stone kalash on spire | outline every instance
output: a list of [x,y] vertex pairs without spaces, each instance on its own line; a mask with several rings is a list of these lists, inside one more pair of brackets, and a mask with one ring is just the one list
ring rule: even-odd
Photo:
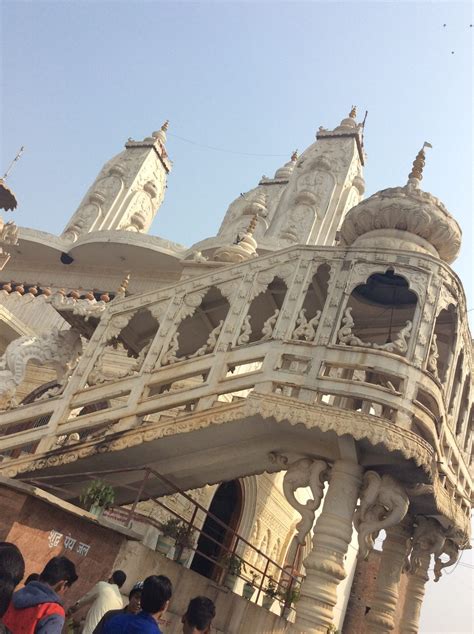
[[165,148],[167,128],[170,122],[166,121],[161,128],[142,141],[129,140],[125,145],[125,150],[105,164],[62,234],[62,238],[70,242],[75,242],[79,237],[95,231],[123,230],[143,233],[147,232],[164,198],[167,176],[171,169],[171,164]]

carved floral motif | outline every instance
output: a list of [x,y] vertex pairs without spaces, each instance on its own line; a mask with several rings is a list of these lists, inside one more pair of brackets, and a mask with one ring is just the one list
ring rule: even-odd
[[251,318],[248,314],[244,319],[239,336],[237,340],[237,345],[242,345],[248,343],[249,341],[252,330],[250,323]]
[[161,366],[170,365],[178,360],[177,353],[179,349],[179,333],[180,332],[176,331],[170,341],[168,347],[163,355],[161,359]]
[[307,309],[302,308],[297,319],[295,328],[292,334],[292,339],[308,341],[314,341],[316,334],[316,330],[320,320],[321,312],[319,309],[313,318],[308,321],[305,314]]
[[351,312],[353,307],[347,307],[342,320],[342,325],[337,333],[338,343],[344,345],[353,346],[370,347],[379,350],[383,350],[394,353],[405,354],[408,348],[408,341],[412,328],[412,323],[409,319],[403,327],[397,334],[393,342],[388,342],[384,344],[380,344],[369,342],[365,342],[352,333],[355,324]]
[[55,328],[49,333],[36,336],[25,336],[14,340],[9,344],[0,360],[0,407],[5,408],[11,406],[17,386],[22,382],[25,376],[28,363],[33,360],[42,365],[48,363],[52,364],[57,374],[57,382],[64,385],[77,363],[82,352],[82,345],[79,333],[73,329],[61,331]]
[[438,369],[438,362],[439,354],[437,344],[437,335],[433,334],[427,366],[428,371],[432,373],[436,378],[439,378]]
[[224,320],[220,320],[219,324],[211,331],[207,340],[205,344],[198,349],[195,353],[191,354],[188,358],[192,358],[202,356],[210,353],[214,351],[215,347],[223,326]]
[[276,322],[280,313],[280,309],[276,309],[274,313],[265,321],[262,330],[262,336],[261,341],[265,341],[271,339],[273,334]]

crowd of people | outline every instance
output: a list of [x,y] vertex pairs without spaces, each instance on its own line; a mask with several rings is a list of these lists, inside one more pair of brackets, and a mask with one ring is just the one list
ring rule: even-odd
[[[15,544],[0,541],[0,634],[61,634],[67,621],[71,621],[73,614],[85,606],[89,606],[81,634],[162,634],[160,622],[169,605],[173,592],[171,580],[164,575],[152,575],[134,585],[128,595],[128,604],[124,607],[120,590],[126,580],[126,574],[120,570],[114,571],[108,581],[100,581],[78,601],[66,611],[63,605],[64,596],[78,578],[74,563],[64,556],[53,557],[46,565],[40,574],[34,573],[28,576],[20,590],[14,591],[24,578],[25,564],[22,554]],[[215,614],[215,604],[207,597],[198,596],[190,601],[182,621],[182,634],[209,634]]]

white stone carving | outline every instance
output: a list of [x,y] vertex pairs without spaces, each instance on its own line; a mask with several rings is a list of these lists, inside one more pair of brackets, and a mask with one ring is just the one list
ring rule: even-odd
[[459,251],[461,242],[461,231],[458,224],[439,200],[432,195],[417,188],[407,186],[385,189],[364,200],[350,210],[346,215],[340,230],[343,245],[364,246],[364,241],[370,241],[372,248],[375,244],[380,248],[399,248],[438,255],[449,264],[455,259]]
[[46,300],[59,312],[70,312],[75,315],[83,316],[86,322],[92,317],[98,318],[100,319],[108,304],[102,300],[98,301],[94,299],[75,299],[71,297],[67,297],[61,293],[55,293]]
[[219,324],[211,331],[207,340],[205,344],[198,349],[195,353],[189,355],[189,358],[199,357],[212,352],[215,349],[217,341],[222,330],[224,320],[220,320]]
[[342,325],[338,331],[337,338],[339,344],[353,346],[370,347],[376,349],[394,353],[405,354],[408,348],[407,337],[408,339],[412,328],[412,322],[408,320],[403,328],[397,334],[393,342],[388,342],[384,344],[379,344],[370,342],[366,342],[353,334],[354,321],[351,313],[353,307],[347,307],[342,318]]
[[436,519],[422,516],[417,516],[415,522],[415,530],[413,536],[411,550],[406,560],[405,570],[411,574],[415,574],[421,566],[424,558],[434,553],[437,559],[442,553],[446,537],[442,527]]
[[409,501],[406,491],[394,478],[388,475],[380,476],[376,471],[365,471],[363,478],[363,483],[359,505],[354,516],[354,526],[358,532],[359,550],[359,557],[366,559],[373,548],[375,538],[381,529],[385,529],[400,523],[408,511]]
[[179,349],[179,331],[176,331],[173,336],[166,351],[163,355],[161,359],[161,366],[170,365],[178,360],[177,353]]
[[237,345],[243,345],[249,342],[250,336],[252,332],[252,328],[250,324],[251,316],[247,314],[243,322],[239,336],[237,340]]
[[436,378],[439,378],[438,369],[438,362],[439,354],[437,344],[437,335],[433,334],[427,366],[428,371],[432,373]]
[[13,221],[9,221],[5,223],[0,216],[0,243],[7,245],[18,245],[18,228]]
[[133,311],[128,313],[124,313],[113,316],[107,325],[106,335],[106,339],[108,342],[116,338],[121,332],[128,324],[134,316],[135,314]]
[[386,343],[381,345],[374,343],[367,345],[372,345],[373,348],[380,350],[385,350],[389,352],[394,352],[402,354],[406,353],[408,346],[407,338],[408,340],[412,329],[412,322],[408,319],[405,325],[398,333],[394,341]]
[[[466,539],[460,531],[452,528],[445,530],[435,518],[420,516],[415,517],[415,528],[410,552],[406,559],[405,570],[411,574],[416,574],[422,565],[423,560],[432,555],[434,556],[434,579],[437,583],[442,575],[442,570],[445,568],[455,564],[459,556],[459,550],[467,545]],[[444,563],[440,557],[444,554],[448,555],[448,560]]]
[[273,334],[276,322],[280,313],[280,309],[276,309],[274,313],[265,321],[262,330],[262,337],[261,341],[265,341],[271,339]]
[[[269,457],[272,462],[281,466],[287,470],[283,480],[283,491],[288,502],[301,516],[301,520],[296,527],[297,532],[296,536],[297,542],[304,545],[306,536],[313,526],[316,511],[319,507],[324,493],[324,482],[329,478],[329,467],[327,463],[323,461],[310,458],[302,458],[288,465],[288,458],[275,453],[270,453]],[[302,488],[310,487],[313,498],[308,500],[305,504],[301,504],[297,499],[295,495],[296,490]]]
[[[438,582],[442,575],[443,568],[449,567],[455,564],[459,557],[460,552],[460,546],[452,539],[446,538],[442,547],[441,551],[435,559],[434,572],[435,582]],[[448,559],[445,563],[441,559],[442,554],[448,555]]]
[[37,336],[26,336],[16,339],[9,344],[0,360],[0,406],[4,408],[11,405],[17,387],[25,377],[27,365],[32,359],[41,365],[49,363],[53,366],[57,374],[57,381],[62,385],[66,382],[77,363],[82,350],[82,345],[79,333],[75,330],[62,330],[54,329],[49,333]]
[[307,309],[302,309],[299,313],[295,328],[292,334],[292,339],[308,341],[314,341],[316,334],[316,330],[320,320],[321,312],[319,309],[313,318],[308,321],[305,314]]
[[362,346],[371,345],[365,343],[359,338],[354,335],[353,334],[352,330],[355,324],[351,313],[352,311],[352,307],[347,307],[345,311],[344,316],[342,319],[342,325],[338,331],[337,335],[337,339],[338,343],[345,345],[356,346]]

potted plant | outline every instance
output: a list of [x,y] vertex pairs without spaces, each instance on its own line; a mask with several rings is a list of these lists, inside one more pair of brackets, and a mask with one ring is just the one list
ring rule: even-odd
[[277,585],[273,578],[270,576],[268,579],[267,584],[263,590],[264,594],[262,601],[262,607],[269,610],[271,609],[273,605],[275,600],[278,596],[278,592]]
[[227,553],[221,560],[221,563],[227,571],[227,573],[224,581],[224,585],[231,590],[233,590],[238,578],[242,572],[246,570],[243,560],[240,557],[233,553],[231,554]]
[[251,600],[255,592],[255,587],[258,582],[259,578],[255,572],[250,572],[251,579],[247,580],[244,585],[242,595],[245,599]]
[[298,601],[300,597],[300,587],[293,585],[289,585],[287,589],[280,594],[282,602],[283,600],[282,613],[282,617],[288,619],[292,609],[292,605]]
[[166,521],[160,522],[158,526],[161,533],[158,538],[156,546],[157,551],[166,556],[168,555],[172,547],[175,546],[181,522],[178,518],[170,518]]
[[115,497],[115,491],[111,486],[100,480],[93,480],[83,491],[80,496],[80,501],[89,511],[91,513],[97,517],[100,517],[105,509],[113,504]]
[[195,531],[189,525],[184,522],[180,522],[177,529],[175,549],[174,560],[180,564],[185,565],[189,557],[190,551],[194,545],[194,535]]

